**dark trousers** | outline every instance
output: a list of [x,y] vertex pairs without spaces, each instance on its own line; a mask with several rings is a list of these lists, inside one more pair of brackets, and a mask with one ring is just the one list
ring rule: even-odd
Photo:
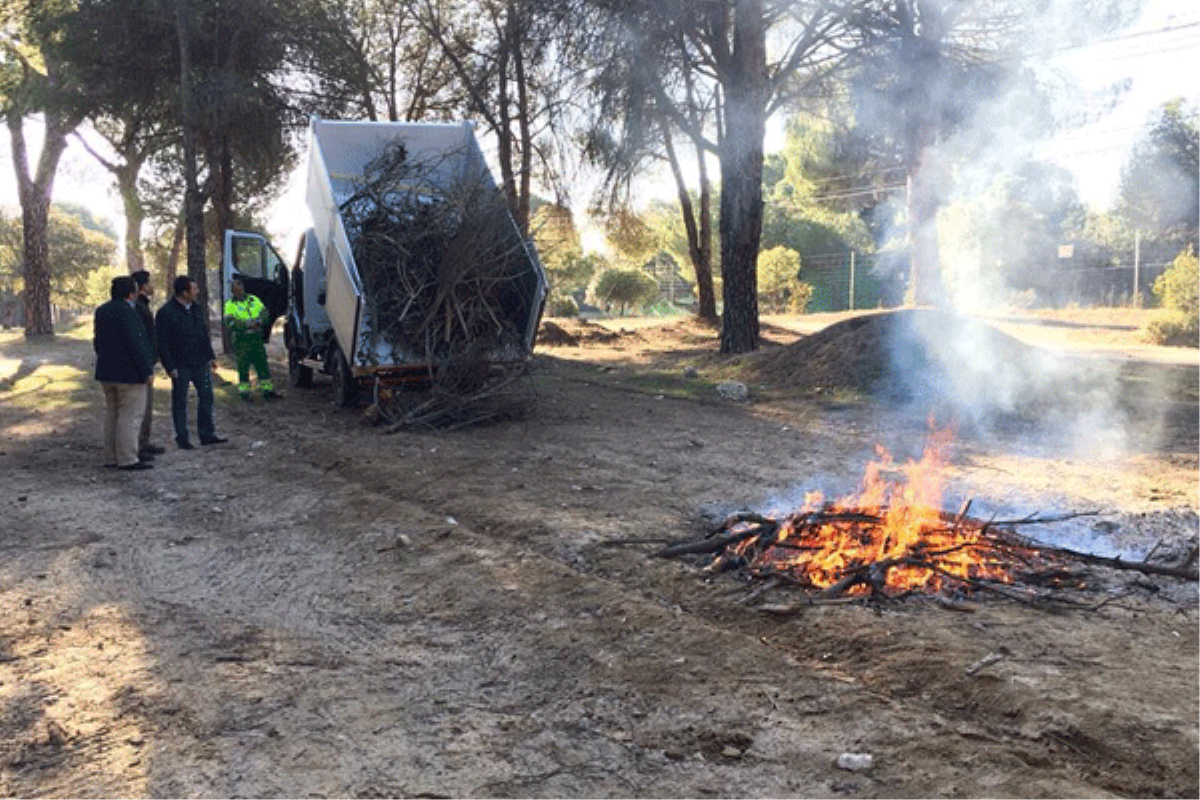
[[198,398],[197,411],[197,432],[201,441],[212,438],[216,435],[214,416],[214,394],[212,384],[211,369],[208,363],[198,367],[177,367],[177,377],[172,380],[172,416],[177,443],[189,442],[187,403],[190,384],[195,386]]

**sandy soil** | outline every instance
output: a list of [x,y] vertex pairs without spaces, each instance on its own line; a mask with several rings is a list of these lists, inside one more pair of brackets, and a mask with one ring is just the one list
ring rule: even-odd
[[[807,488],[852,491],[876,442],[903,459],[919,456],[928,427],[926,410],[849,392],[792,392],[752,366],[834,320],[770,320],[764,353],[732,360],[714,356],[713,333],[693,324],[575,326],[576,346],[541,347],[531,377],[537,405],[524,420],[446,432],[381,433],[356,410],[337,410],[327,381],[273,403],[238,404],[229,386],[219,389],[218,426],[230,443],[160,456],[153,471],[132,475],[100,469],[99,398],[86,334],[33,344],[12,333],[0,335],[0,704],[0,795],[30,797],[384,796],[667,797],[1195,797],[1200,794],[1196,583],[1099,569],[1086,607],[1042,606],[979,594],[952,610],[928,598],[799,607],[793,590],[771,589],[739,573],[707,574],[702,560],[654,559],[657,542],[701,537],[728,510],[764,507]],[[1120,451],[1057,448],[1022,426],[961,432],[949,470],[953,506],[967,496],[1003,515],[1087,510],[1099,513],[1044,532],[1102,550],[1180,559],[1198,534],[1196,351],[1142,359],[1129,322],[1085,320],[1020,324],[1033,341],[1041,329],[1079,358],[1121,360],[1118,384],[1155,423],[1137,426]],[[170,445],[166,380],[158,379],[156,440]],[[747,380],[749,402],[726,402],[715,389],[727,377]],[[846,752],[872,756],[867,769],[839,768]]]

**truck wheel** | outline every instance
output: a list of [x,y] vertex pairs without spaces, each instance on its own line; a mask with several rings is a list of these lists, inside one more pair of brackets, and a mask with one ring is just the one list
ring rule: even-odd
[[313,386],[313,369],[301,363],[301,354],[299,350],[295,348],[288,348],[288,364],[290,381],[293,386],[299,388],[307,388]]
[[335,404],[342,408],[349,408],[356,404],[358,393],[358,388],[348,363],[343,355],[339,351],[334,362],[334,372]]

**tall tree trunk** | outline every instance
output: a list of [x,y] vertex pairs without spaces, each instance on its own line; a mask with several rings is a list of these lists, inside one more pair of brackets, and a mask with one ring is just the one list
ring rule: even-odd
[[199,285],[200,299],[207,321],[208,313],[207,279],[205,257],[205,238],[203,210],[205,199],[198,181],[198,160],[192,94],[192,84],[189,23],[190,15],[186,0],[176,0],[177,22],[181,62],[180,91],[181,116],[183,120],[183,142],[185,189],[185,214],[187,275]]
[[712,191],[706,162],[707,152],[701,144],[696,143],[699,177],[699,245],[702,262],[701,268],[697,269],[698,316],[703,319],[716,321],[717,317],[712,256]]
[[164,269],[165,292],[164,296],[168,299],[173,296],[173,289],[174,281],[178,274],[178,266],[186,229],[186,208],[182,208],[177,218],[173,233],[171,246],[168,252]]
[[140,162],[127,161],[124,165],[113,170],[117,181],[125,218],[125,260],[128,271],[132,273],[144,269],[145,262],[142,244],[142,230],[145,217],[145,212],[137,187],[137,182],[141,166]]
[[58,164],[65,149],[67,132],[59,120],[50,114],[45,115],[45,132],[36,172],[30,175],[27,145],[24,135],[23,118],[19,110],[9,110],[6,119],[12,142],[12,157],[22,211],[24,306],[24,329],[26,337],[54,336],[52,309],[50,300],[51,272],[47,239],[48,219],[53,183]]
[[518,191],[514,161],[511,103],[508,70],[510,51],[504,35],[504,28],[498,25],[498,34],[502,38],[497,66],[496,134],[497,138],[497,155],[500,168],[503,191],[510,212],[514,218],[519,214]]
[[516,222],[523,237],[529,238],[530,205],[533,151],[533,138],[530,121],[532,113],[526,75],[524,57],[521,45],[521,27],[516,3],[509,1],[508,9],[509,44],[511,48],[517,94],[517,120],[520,148],[519,186],[517,200]]
[[[210,169],[215,179],[215,186],[211,193],[213,209],[213,221],[219,257],[223,261],[225,231],[234,227],[233,203],[234,182],[232,158],[232,153],[228,143],[228,132],[222,134],[219,142],[209,156]],[[217,307],[223,309],[226,301],[223,263],[215,292],[217,296]],[[232,353],[232,341],[228,327],[220,325],[222,351],[226,354]]]
[[689,258],[696,276],[698,298],[697,315],[700,319],[715,321],[717,317],[711,267],[711,236],[706,249],[701,229],[707,232],[708,224],[704,218],[698,219],[671,136],[668,122],[664,118],[661,122],[668,161],[675,181],[688,243]]
[[721,255],[724,307],[720,345],[721,352],[727,354],[745,353],[757,349],[759,336],[756,269],[763,217],[762,179],[767,92],[765,0],[739,0],[734,8],[732,49],[723,86],[725,90],[725,125],[720,157],[722,186],[720,208]]

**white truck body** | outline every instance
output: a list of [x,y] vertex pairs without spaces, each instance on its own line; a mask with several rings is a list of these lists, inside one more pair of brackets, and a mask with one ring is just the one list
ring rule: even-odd
[[[371,335],[363,286],[340,210],[363,177],[365,168],[393,142],[402,142],[411,160],[434,165],[431,182],[448,187],[469,178],[489,190],[496,189],[470,123],[393,123],[314,120],[310,127],[306,199],[312,222],[310,245],[315,243],[324,271],[324,310],[350,368],[356,372],[369,367],[414,365],[421,362],[425,356],[416,350],[406,351]],[[547,287],[544,272],[532,248],[524,245],[531,273],[529,305],[521,325],[524,332],[524,354],[531,352]],[[306,247],[306,261],[312,263]]]

